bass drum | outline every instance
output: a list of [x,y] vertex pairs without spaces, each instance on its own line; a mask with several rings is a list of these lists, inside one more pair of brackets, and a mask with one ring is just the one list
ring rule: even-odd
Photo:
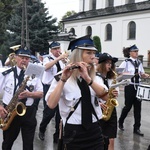
[[136,97],[141,100],[150,101],[150,86],[148,85],[147,85],[142,84],[138,86]]

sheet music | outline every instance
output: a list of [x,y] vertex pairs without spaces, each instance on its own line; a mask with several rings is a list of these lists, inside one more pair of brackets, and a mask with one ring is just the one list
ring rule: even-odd
[[130,79],[135,75],[126,74],[122,74],[124,75],[120,75],[117,77],[117,81],[126,80],[126,79]]
[[117,73],[120,74],[122,73],[125,68],[121,68],[117,67],[116,70]]
[[25,76],[26,75],[32,76],[33,75],[38,78],[42,78],[43,73],[45,69],[42,65],[32,64],[34,63],[29,63],[29,64],[25,72]]

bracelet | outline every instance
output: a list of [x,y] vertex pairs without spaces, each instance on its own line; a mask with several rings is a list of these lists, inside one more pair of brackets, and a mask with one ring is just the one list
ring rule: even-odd
[[89,84],[88,83],[89,86],[92,85],[93,81],[92,78]]
[[60,78],[61,81],[65,83],[67,80]]

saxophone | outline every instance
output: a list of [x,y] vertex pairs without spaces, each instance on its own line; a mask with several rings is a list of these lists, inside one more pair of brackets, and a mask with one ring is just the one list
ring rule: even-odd
[[[108,121],[110,118],[114,108],[115,107],[119,105],[117,100],[115,98],[113,94],[112,95],[112,90],[113,92],[114,88],[110,88],[108,91],[108,100],[106,102],[106,110],[103,110],[103,114],[102,119],[106,121]],[[117,75],[113,70],[111,71],[115,74],[114,81],[113,79],[112,84],[116,84],[117,82],[116,77],[117,79]]]
[[9,103],[6,107],[5,109],[6,109],[8,113],[6,117],[3,119],[2,117],[0,120],[0,128],[4,131],[8,129],[11,123],[16,115],[22,116],[26,113],[26,109],[25,105],[21,102],[18,101],[18,95],[22,92],[23,92],[26,86],[28,79],[29,81],[29,76],[27,76],[23,81],[13,97]]

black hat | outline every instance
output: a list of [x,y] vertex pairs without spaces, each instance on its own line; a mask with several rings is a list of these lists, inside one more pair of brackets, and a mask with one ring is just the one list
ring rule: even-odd
[[99,59],[99,63],[101,63],[107,60],[112,60],[115,64],[118,60],[118,58],[114,57],[113,57],[107,53],[102,53],[101,55],[100,53]]
[[23,56],[30,57],[31,53],[29,49],[25,48],[21,48],[16,51],[15,52],[16,55]]
[[59,48],[60,47],[60,43],[55,41],[53,41],[49,46],[49,48],[54,49],[55,48]]
[[73,50],[77,48],[80,49],[93,50],[97,51],[97,49],[95,48],[93,40],[90,38],[90,35],[86,35],[86,36],[81,37],[77,39],[70,41],[70,43],[68,49],[69,50],[73,51]]
[[129,51],[131,52],[134,51],[138,51],[139,50],[136,45],[133,45],[129,47]]

